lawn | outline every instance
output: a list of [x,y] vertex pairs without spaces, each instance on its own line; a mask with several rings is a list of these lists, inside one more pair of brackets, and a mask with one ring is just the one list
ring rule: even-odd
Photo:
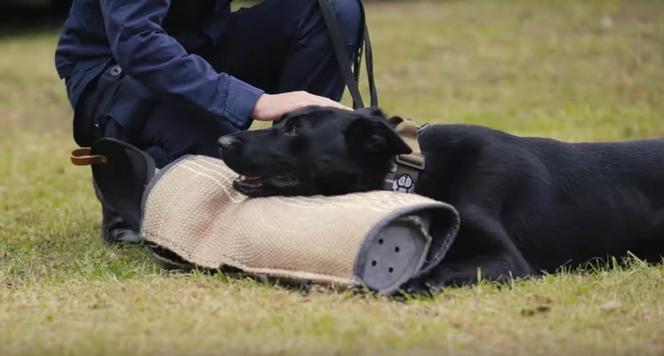
[[[98,235],[100,214],[91,186],[89,171],[68,164],[68,151],[75,146],[70,136],[71,110],[52,66],[58,26],[43,26],[0,34],[0,354],[184,354],[240,353],[257,354],[362,354],[372,352],[391,354],[487,354],[516,355],[615,354],[664,355],[664,266],[649,266],[634,260],[627,266],[593,267],[500,286],[484,283],[474,287],[448,289],[434,299],[399,300],[318,289],[305,293],[230,275],[166,271],[141,247],[103,245]],[[571,141],[621,140],[664,136],[664,0],[577,1],[479,0],[475,1],[396,2],[370,3],[367,10],[374,40],[382,105],[387,112],[409,116],[420,122],[469,123],[485,125],[518,134],[546,136]]]

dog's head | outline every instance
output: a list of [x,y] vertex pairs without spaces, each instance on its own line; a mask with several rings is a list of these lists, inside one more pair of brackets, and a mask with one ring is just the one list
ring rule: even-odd
[[296,195],[331,195],[381,189],[384,177],[388,173],[395,155],[409,153],[410,149],[387,122],[384,113],[378,109],[362,109],[353,111],[316,107],[310,107],[285,115],[278,123],[268,129],[240,132],[222,137],[219,141],[221,156],[227,165],[241,175],[234,183],[234,188],[249,196]]

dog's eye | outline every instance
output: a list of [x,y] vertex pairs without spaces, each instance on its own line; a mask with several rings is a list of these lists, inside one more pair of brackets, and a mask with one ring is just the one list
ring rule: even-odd
[[293,124],[287,125],[284,129],[284,131],[285,135],[290,136],[294,136],[298,134],[298,128],[296,124],[295,123],[291,123]]

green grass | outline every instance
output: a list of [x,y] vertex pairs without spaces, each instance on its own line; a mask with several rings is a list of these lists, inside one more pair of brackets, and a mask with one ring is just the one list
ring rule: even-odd
[[[308,294],[231,276],[164,271],[142,248],[103,246],[98,235],[100,215],[90,184],[89,171],[69,165],[71,111],[52,65],[57,29],[47,29],[0,37],[0,328],[0,354],[114,354],[119,351],[142,354],[285,353],[488,354],[523,355],[574,354],[664,354],[664,267],[632,261],[629,266],[566,272],[504,286],[483,283],[475,287],[449,289],[433,300],[419,299],[402,302],[376,297],[317,289]],[[538,2],[522,0],[482,1],[398,2],[370,3],[368,9],[377,58],[377,70],[383,107],[390,113],[410,116],[421,122],[470,123],[481,124],[519,134],[538,135],[573,141],[617,140],[664,136],[664,1],[651,0]]]

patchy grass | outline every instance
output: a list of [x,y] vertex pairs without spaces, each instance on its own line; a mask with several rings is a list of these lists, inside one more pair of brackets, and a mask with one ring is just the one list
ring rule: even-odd
[[[475,287],[449,289],[433,300],[417,299],[402,303],[378,297],[318,290],[308,294],[224,275],[166,272],[141,248],[104,246],[98,236],[100,217],[87,170],[68,165],[71,112],[51,62],[58,31],[49,29],[0,37],[0,286],[0,354],[114,354],[122,351],[140,354],[283,353],[489,354],[523,355],[552,354],[627,354],[660,355],[664,353],[664,266],[649,266],[633,260],[628,267],[570,271],[501,287],[484,283]],[[471,1],[370,3],[368,9],[377,55],[378,79],[385,111],[411,116],[422,122],[466,122],[486,125],[515,133],[547,136],[568,140],[614,140],[664,136],[664,1],[566,1],[553,3],[515,0],[499,1]]]

